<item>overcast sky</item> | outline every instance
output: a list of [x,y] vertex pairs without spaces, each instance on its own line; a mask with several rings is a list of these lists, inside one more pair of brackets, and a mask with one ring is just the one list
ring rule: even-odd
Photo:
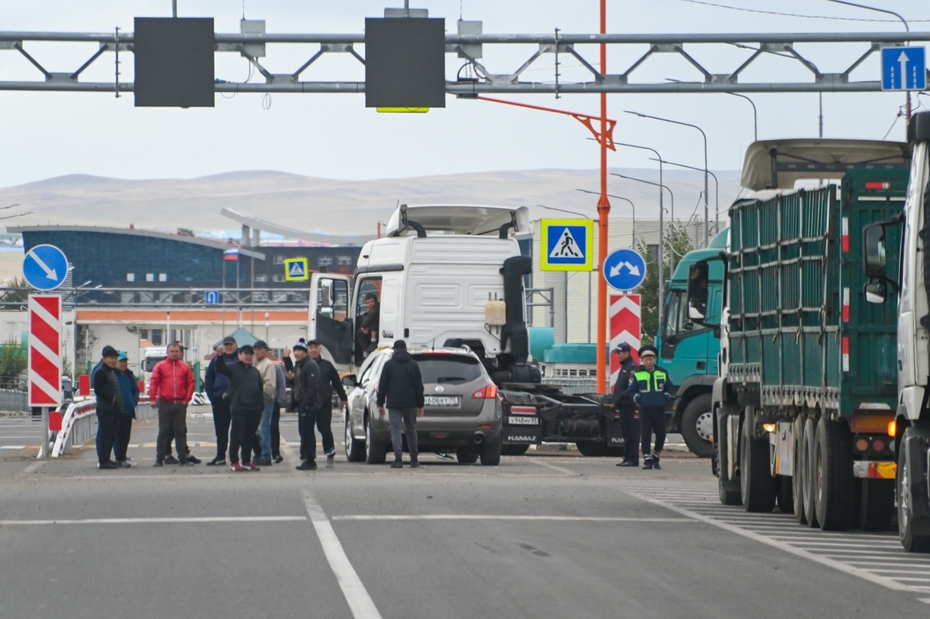
[[[421,115],[383,115],[364,107],[364,95],[277,94],[264,104],[261,93],[217,98],[215,109],[135,109],[131,92],[116,100],[113,94],[0,92],[0,187],[62,175],[80,173],[123,178],[187,178],[237,170],[266,169],[339,179],[404,177],[478,171],[548,168],[596,168],[599,154],[587,131],[571,118],[483,102],[449,99],[446,107]],[[706,0],[712,4],[783,13],[892,21],[865,22],[781,16],[717,7],[693,0],[609,0],[609,33],[864,31],[901,31],[903,26],[889,16],[818,0]],[[711,169],[738,169],[743,148],[752,140],[752,109],[746,101],[725,94],[678,95],[610,95],[609,116],[619,121],[614,139],[656,147],[666,159],[702,167],[704,146],[697,131],[629,116],[622,110],[631,109],[702,125],[708,136]],[[598,0],[412,0],[410,6],[428,8],[432,17],[445,17],[447,29],[454,32],[456,19],[483,20],[485,33],[593,33],[598,27]],[[170,16],[171,0],[0,0],[0,30],[93,32],[132,31],[133,16]],[[265,20],[268,33],[362,33],[365,17],[379,17],[385,6],[402,6],[402,0],[245,0],[245,17]],[[823,95],[824,136],[881,139],[891,127],[905,96],[892,93]],[[817,94],[752,95],[758,108],[759,138],[817,136]],[[217,32],[238,32],[243,0],[178,0],[180,17],[214,16]],[[95,45],[27,44],[27,49],[52,72],[74,71],[95,51]],[[638,81],[697,80],[700,75],[680,57],[656,55],[633,74]],[[347,54],[327,55],[303,74],[302,79],[364,81],[364,68]],[[798,45],[824,72],[841,72],[865,49]],[[770,76],[809,81],[809,73],[791,61],[769,56],[741,76],[746,81],[764,81]],[[316,51],[316,46],[269,46],[263,63],[274,73],[292,72]],[[750,52],[733,48],[687,47],[714,72],[732,72]],[[902,13],[915,32],[930,30],[930,5],[914,0],[875,0],[873,4]],[[598,96],[519,96],[519,100],[535,104],[597,115]],[[515,70],[533,51],[532,47],[506,48],[485,48],[487,69],[501,74]],[[38,79],[41,75],[15,50],[0,50],[0,80]],[[217,61],[216,78],[242,82],[250,75],[246,59],[224,53]],[[611,167],[655,167],[642,152],[623,148],[609,156]],[[86,81],[113,81],[114,57],[108,52],[82,75]],[[646,49],[627,47],[610,52],[609,69],[625,68]],[[553,58],[545,55],[525,76],[538,81],[553,81]],[[853,79],[879,79],[877,54],[853,73]],[[563,81],[583,79],[576,60],[561,57]],[[132,55],[120,55],[125,79],[131,79]],[[904,139],[904,125],[899,120],[887,139]],[[452,78],[459,63],[447,55],[447,77]],[[579,50],[594,64],[598,50],[591,46]]]

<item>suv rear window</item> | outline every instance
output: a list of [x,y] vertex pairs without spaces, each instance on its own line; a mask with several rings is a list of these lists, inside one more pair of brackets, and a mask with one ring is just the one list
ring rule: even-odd
[[413,357],[421,370],[423,383],[441,383],[458,384],[472,381],[481,377],[482,371],[480,363],[475,359],[470,357],[453,355],[417,355]]

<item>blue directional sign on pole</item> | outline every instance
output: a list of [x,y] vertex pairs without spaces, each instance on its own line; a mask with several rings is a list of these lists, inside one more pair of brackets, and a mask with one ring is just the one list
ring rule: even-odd
[[925,90],[927,86],[926,71],[926,50],[922,47],[888,47],[882,49],[882,90],[891,91]]
[[204,294],[204,303],[207,305],[213,305],[220,304],[220,294],[219,290],[207,290]]
[[603,264],[602,273],[609,286],[621,291],[629,291],[641,285],[646,276],[646,265],[644,260],[636,251],[629,249],[620,249],[608,255]]
[[43,244],[32,247],[26,254],[23,263],[23,274],[28,284],[35,289],[45,291],[53,290],[61,286],[68,274],[68,261],[61,249],[52,245]]

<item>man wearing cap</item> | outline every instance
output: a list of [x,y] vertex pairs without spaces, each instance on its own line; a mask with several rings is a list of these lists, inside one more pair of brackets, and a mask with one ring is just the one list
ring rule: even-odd
[[[657,349],[651,346],[644,346],[638,351],[643,364],[635,370],[626,393],[638,407],[640,412],[641,443],[644,460],[644,469],[660,469],[660,455],[666,438],[665,419],[665,405],[672,397],[672,383],[666,371],[656,365]],[[651,436],[654,431],[656,435],[655,449],[651,449]]]
[[257,465],[271,466],[272,462],[271,447],[271,425],[273,410],[275,402],[277,376],[275,370],[275,365],[268,357],[268,346],[263,340],[258,340],[254,345],[254,366],[259,372],[262,378],[264,406],[258,429],[258,440],[260,447],[260,455],[256,461]]
[[321,356],[322,347],[317,340],[312,340],[307,343],[309,356],[318,366],[320,371],[321,393],[321,407],[316,419],[316,425],[321,434],[323,451],[326,456],[326,467],[331,469],[334,465],[335,445],[331,428],[332,416],[332,399],[333,389],[338,395],[344,410],[347,405],[347,397],[338,372],[332,364]]
[[98,426],[97,443],[98,469],[113,469],[120,467],[109,459],[114,445],[116,417],[123,409],[123,400],[115,370],[118,354],[116,349],[108,345],[102,349],[102,361],[96,367],[93,373],[92,381],[96,399],[96,413]]
[[391,468],[403,468],[402,459],[403,447],[402,430],[406,433],[412,468],[418,468],[418,448],[416,428],[416,418],[424,415],[424,387],[419,367],[407,351],[406,343],[402,340],[397,340],[393,346],[393,356],[385,363],[379,382],[377,401],[379,415],[384,416],[387,403],[395,461],[391,464]]
[[156,461],[154,466],[163,466],[171,433],[174,433],[179,462],[181,466],[194,464],[188,457],[186,418],[187,406],[191,399],[195,388],[195,381],[191,367],[181,359],[182,353],[180,343],[174,342],[167,346],[167,358],[156,365],[151,374],[149,392],[150,399],[157,403],[159,433],[158,431]]
[[231,421],[229,383],[225,376],[217,372],[216,367],[218,363],[230,365],[238,362],[237,349],[237,342],[232,336],[226,336],[209,365],[205,375],[204,388],[211,403],[217,446],[216,456],[212,461],[207,462],[207,466],[225,466]]
[[308,347],[303,341],[299,341],[294,347],[293,353],[296,361],[293,368],[294,379],[293,388],[293,393],[298,415],[298,427],[300,435],[300,455],[302,463],[295,469],[305,471],[317,470],[317,466],[315,462],[316,448],[316,440],[314,427],[322,406],[320,370],[316,362],[309,357]]
[[260,372],[253,366],[254,350],[252,346],[246,345],[238,349],[238,361],[233,364],[218,363],[216,367],[217,373],[226,377],[229,381],[231,421],[232,427],[229,446],[230,469],[237,472],[252,470],[257,472],[260,468],[252,461],[253,439],[258,428],[265,405],[263,381]]
[[632,399],[625,393],[630,384],[631,377],[636,367],[631,355],[631,348],[629,344],[624,342],[619,344],[615,350],[620,362],[620,366],[613,396],[614,406],[620,425],[624,441],[624,459],[616,466],[629,467],[636,467],[639,463],[638,453],[639,449],[635,415],[635,405]]
[[132,461],[127,455],[127,450],[131,434],[132,423],[136,416],[136,407],[138,403],[140,394],[138,383],[132,371],[128,369],[128,356],[126,352],[120,351],[117,356],[117,364],[115,372],[119,385],[123,401],[123,405],[119,414],[115,415],[115,432],[114,451],[116,462],[122,467],[132,467]]

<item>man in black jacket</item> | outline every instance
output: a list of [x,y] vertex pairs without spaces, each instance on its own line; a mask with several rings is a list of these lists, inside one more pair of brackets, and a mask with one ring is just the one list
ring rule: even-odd
[[[253,442],[252,438],[257,431],[265,405],[262,378],[258,370],[252,365],[254,350],[249,344],[238,348],[238,362],[230,365],[220,362],[215,365],[216,373],[225,377],[229,380],[230,407],[232,426],[229,448],[230,469],[237,472],[249,470],[258,471],[259,467],[250,461]],[[239,457],[240,450],[242,462],[240,466]]]
[[615,350],[620,362],[617,379],[614,390],[613,399],[615,411],[618,416],[624,443],[624,459],[616,466],[627,467],[637,467],[639,462],[638,453],[639,453],[638,434],[635,416],[635,405],[632,399],[625,393],[628,388],[633,373],[637,366],[632,358],[630,345],[624,342],[619,344]]
[[421,373],[418,365],[407,352],[406,342],[398,339],[393,345],[394,355],[385,364],[380,377],[377,401],[379,415],[383,416],[385,412],[384,407],[387,402],[393,449],[395,453],[395,461],[391,464],[391,468],[402,468],[402,428],[406,433],[411,460],[411,468],[419,467],[417,446],[416,419],[424,414],[424,389]]
[[315,462],[316,440],[314,429],[322,406],[320,368],[308,355],[308,346],[302,341],[295,344],[293,352],[296,360],[293,369],[294,378],[293,389],[293,394],[298,416],[298,427],[300,435],[300,456],[303,462],[295,469],[305,471],[316,470],[317,466]]
[[332,416],[332,401],[333,389],[338,396],[344,410],[347,404],[347,397],[338,372],[332,364],[321,356],[321,345],[317,340],[312,340],[307,343],[309,356],[319,367],[321,388],[321,405],[316,420],[316,425],[322,435],[322,446],[326,459],[326,468],[334,467],[335,445],[331,428]]
[[120,467],[111,461],[110,456],[114,444],[115,436],[116,415],[121,413],[123,408],[123,399],[118,380],[114,370],[117,364],[118,350],[108,345],[103,348],[102,355],[102,361],[97,367],[94,373],[92,382],[96,398],[96,411],[98,426],[97,452],[99,469],[112,469]]

